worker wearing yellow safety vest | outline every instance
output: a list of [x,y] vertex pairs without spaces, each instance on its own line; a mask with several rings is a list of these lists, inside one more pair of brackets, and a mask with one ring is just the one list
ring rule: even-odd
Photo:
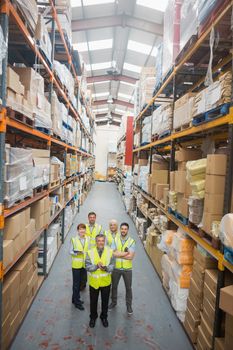
[[108,327],[108,306],[110,293],[111,283],[111,274],[114,268],[115,262],[113,255],[113,250],[105,244],[106,237],[102,234],[98,234],[96,237],[96,246],[88,251],[86,256],[85,265],[86,269],[89,273],[90,302],[90,322],[89,324],[91,328],[95,327],[96,320],[98,317],[97,309],[98,305],[99,292],[101,294],[102,309],[100,317],[104,327]]
[[86,279],[85,260],[86,253],[90,247],[90,241],[89,237],[86,237],[86,224],[79,224],[77,227],[77,231],[78,231],[76,236],[71,238],[70,255],[71,253],[72,261],[73,288],[72,303],[80,310],[84,310],[83,302],[80,298],[80,291],[83,280],[85,281]]
[[105,230],[104,235],[105,233],[106,239],[106,243],[109,247],[114,248],[115,246],[115,241],[116,237],[120,235],[118,231],[118,224],[116,220],[112,219],[109,223],[109,230]]
[[129,227],[128,223],[122,223],[120,227],[120,235],[116,237],[115,242],[115,246],[114,255],[116,259],[115,267],[112,276],[112,302],[109,307],[109,310],[113,309],[117,304],[117,292],[118,286],[121,276],[123,277],[126,290],[126,305],[127,311],[129,315],[133,313],[132,306],[132,261],[135,255],[135,241],[129,235]]
[[88,215],[88,224],[86,224],[86,234],[89,238],[90,236],[91,244],[94,247],[96,243],[96,241],[95,239],[98,234],[101,233],[102,227],[102,226],[96,223],[96,213],[94,212],[90,212]]

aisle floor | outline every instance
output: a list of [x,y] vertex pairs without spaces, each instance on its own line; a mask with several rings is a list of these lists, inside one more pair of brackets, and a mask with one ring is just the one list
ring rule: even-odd
[[[145,349],[160,350],[188,350],[192,347],[166,296],[159,279],[138,237],[133,223],[126,212],[120,196],[114,184],[97,182],[90,193],[75,221],[70,232],[55,261],[48,277],[43,284],[26,317],[10,350],[33,350],[38,349],[61,350],[116,350],[124,348],[128,350],[141,350]],[[129,223],[131,235],[135,238],[137,243],[133,277],[133,288],[134,298],[133,305],[134,313],[131,317],[127,316],[124,298],[124,288],[123,281],[120,282],[119,291],[119,299],[117,308],[109,313],[109,328],[105,329],[98,318],[96,326],[92,331],[88,326],[89,320],[89,294],[88,289],[82,293],[82,298],[85,302],[86,311],[78,311],[71,303],[71,290],[72,286],[71,267],[71,262],[69,254],[69,240],[74,234],[77,223],[86,222],[88,211],[96,210],[98,222],[106,228],[110,219],[114,218],[121,222],[125,221]]]

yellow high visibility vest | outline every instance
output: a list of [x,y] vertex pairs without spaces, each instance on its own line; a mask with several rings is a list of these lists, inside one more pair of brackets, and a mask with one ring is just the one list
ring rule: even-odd
[[84,246],[82,244],[79,237],[77,236],[70,239],[73,245],[73,250],[77,250],[78,252],[82,252],[84,253],[79,253],[76,255],[72,255],[72,268],[76,269],[80,269],[84,267],[85,265],[85,257],[88,250],[89,249],[90,241],[89,237],[85,237],[85,241]]
[[[100,269],[95,270],[97,271],[91,272],[90,271],[89,278],[89,285],[95,289],[99,289],[101,287],[109,286],[111,283],[111,273],[109,273]],[[101,256],[101,259],[99,255],[96,247],[88,251],[87,254],[89,255],[91,262],[93,265],[97,265],[100,261],[102,262],[103,266],[108,266],[111,260],[113,252],[109,247],[105,246],[105,247]]]
[[[130,237],[128,238],[124,244],[123,246],[121,240],[120,234],[115,240],[117,252],[118,251],[124,252],[124,251],[126,247],[129,248],[135,241]],[[116,262],[115,267],[117,269],[126,269],[124,270],[132,269],[132,260],[126,260],[122,258],[116,258]]]
[[102,226],[96,223],[94,226],[92,232],[89,225],[90,224],[86,224],[86,234],[89,238],[90,236],[90,243],[93,248],[96,244],[96,243],[95,239],[97,235],[101,232],[102,228]]
[[104,234],[106,237],[106,244],[110,247],[111,247],[113,242],[117,237],[118,236],[120,235],[118,231],[116,234],[114,239],[112,233],[109,229],[108,231],[105,231]]

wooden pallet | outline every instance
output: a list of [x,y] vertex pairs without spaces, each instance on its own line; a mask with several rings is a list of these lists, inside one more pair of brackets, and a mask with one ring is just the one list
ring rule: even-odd
[[49,183],[49,188],[50,190],[60,185],[60,181],[62,180],[59,179],[57,180],[56,180],[52,182]]
[[212,237],[210,234],[205,232],[205,231],[198,227],[194,224],[190,222],[189,222],[188,226],[193,230],[194,230],[197,235],[202,238],[209,244],[214,248],[217,249],[221,248],[220,247],[220,240],[217,238]]
[[47,185],[41,185],[33,189],[33,195],[35,196],[37,194],[41,193],[45,191],[48,191],[49,187],[49,184],[45,184]]
[[34,120],[31,118],[27,116],[21,112],[16,111],[8,107],[7,108],[7,114],[10,118],[15,120],[23,124],[32,128],[34,128]]
[[173,131],[173,133],[178,132],[189,129],[191,126],[192,128],[192,122],[190,122],[185,124],[184,124],[179,127],[175,128]]
[[13,205],[10,205],[8,200],[5,199],[4,202],[4,207],[7,208],[11,208],[31,198],[33,198],[33,195],[26,195],[24,196],[18,200],[16,201],[15,202]]

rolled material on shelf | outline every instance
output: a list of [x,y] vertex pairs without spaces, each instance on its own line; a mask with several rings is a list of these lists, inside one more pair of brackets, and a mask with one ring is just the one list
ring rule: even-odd
[[220,225],[220,239],[224,246],[225,246],[228,248],[233,249],[233,214],[231,213],[227,214],[222,218]]

